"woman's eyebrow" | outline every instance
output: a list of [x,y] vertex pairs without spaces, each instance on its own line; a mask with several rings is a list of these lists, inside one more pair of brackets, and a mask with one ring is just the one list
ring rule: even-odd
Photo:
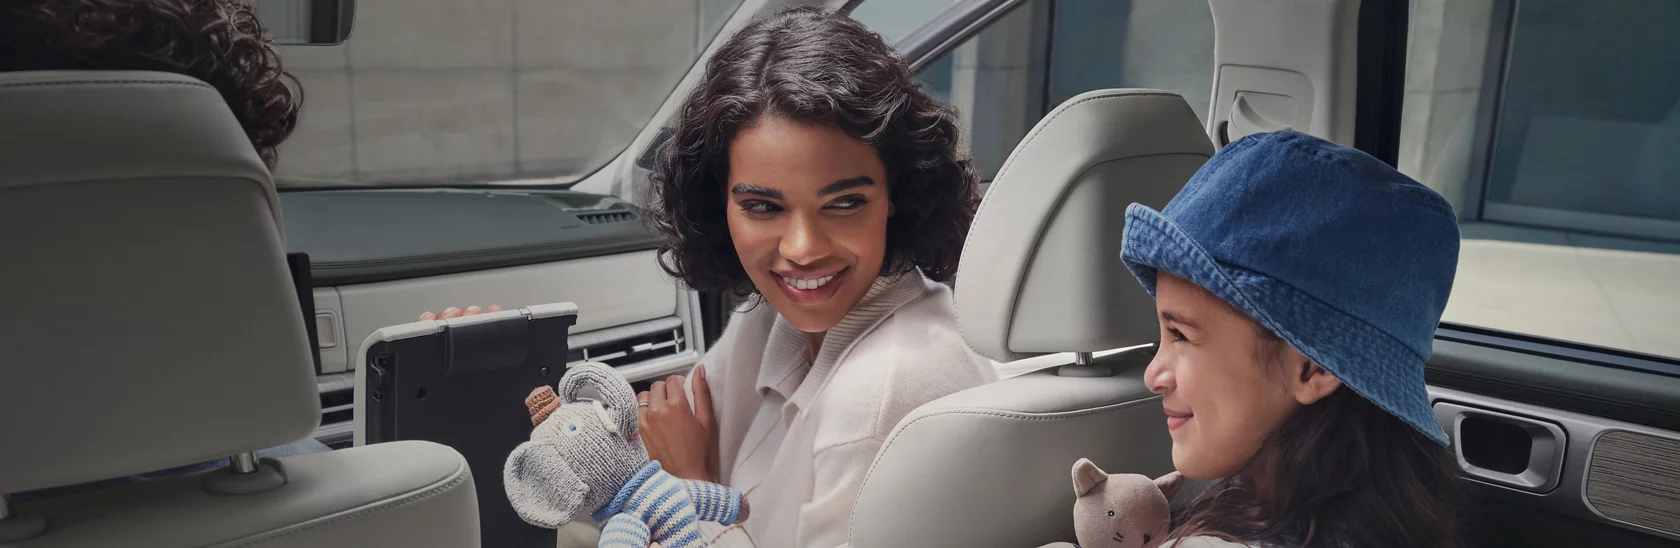
[[865,186],[870,186],[875,184],[874,180],[867,176],[858,176],[851,178],[840,180],[825,186],[818,190],[818,195],[820,196],[837,193],[849,189]]
[[1186,320],[1174,312],[1170,311],[1163,311],[1158,314],[1163,322],[1175,323],[1193,329],[1198,329],[1199,327],[1196,323]]
[[758,186],[744,183],[737,183],[731,187],[731,193],[736,194],[748,194],[757,195],[778,200],[783,199],[783,194],[778,190]]

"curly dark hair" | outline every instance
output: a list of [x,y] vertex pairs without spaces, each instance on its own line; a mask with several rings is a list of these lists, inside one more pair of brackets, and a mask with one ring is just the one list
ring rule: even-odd
[[889,198],[896,212],[888,220],[885,258],[880,275],[897,275],[918,267],[927,278],[944,283],[953,277],[978,200],[977,174],[969,160],[958,156],[959,133],[954,110],[925,93],[905,64],[880,37],[847,16],[804,6],[758,19],[737,32],[709,58],[703,78],[683,105],[670,138],[658,154],[654,174],[653,224],[666,238],[660,250],[664,269],[693,289],[751,295],[754,288],[735,251],[726,222],[726,201],[722,198],[728,171],[728,147],[738,131],[767,116],[836,126],[853,138],[872,145],[886,169]]
[[141,70],[177,73],[205,81],[220,92],[264,162],[272,169],[277,158],[275,149],[294,129],[301,100],[285,82],[278,50],[257,18],[254,6],[246,0],[7,0],[0,3],[0,71],[61,70]]

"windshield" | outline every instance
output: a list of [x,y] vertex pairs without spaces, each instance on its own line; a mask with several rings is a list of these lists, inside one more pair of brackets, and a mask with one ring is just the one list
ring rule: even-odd
[[305,98],[296,130],[280,149],[275,175],[279,187],[507,184],[568,185],[604,166],[628,146],[740,4],[740,0],[587,0],[579,2],[494,0],[359,0],[352,35],[340,46],[281,46],[282,61],[302,89]]

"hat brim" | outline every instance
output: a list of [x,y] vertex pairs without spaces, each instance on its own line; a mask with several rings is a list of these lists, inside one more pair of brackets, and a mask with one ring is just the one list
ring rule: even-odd
[[1398,417],[1439,444],[1449,445],[1448,436],[1433,416],[1423,374],[1425,357],[1416,354],[1390,335],[1299,290],[1266,275],[1237,266],[1220,263],[1171,219],[1139,203],[1127,208],[1121,258],[1125,265],[1153,297],[1159,271],[1166,271],[1210,291],[1274,333],[1367,400]]

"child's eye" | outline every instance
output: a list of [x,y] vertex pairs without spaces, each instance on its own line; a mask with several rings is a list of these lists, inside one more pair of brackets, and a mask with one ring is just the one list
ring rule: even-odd
[[1170,326],[1167,330],[1173,341],[1183,341],[1188,340],[1181,331],[1175,328],[1170,328]]

